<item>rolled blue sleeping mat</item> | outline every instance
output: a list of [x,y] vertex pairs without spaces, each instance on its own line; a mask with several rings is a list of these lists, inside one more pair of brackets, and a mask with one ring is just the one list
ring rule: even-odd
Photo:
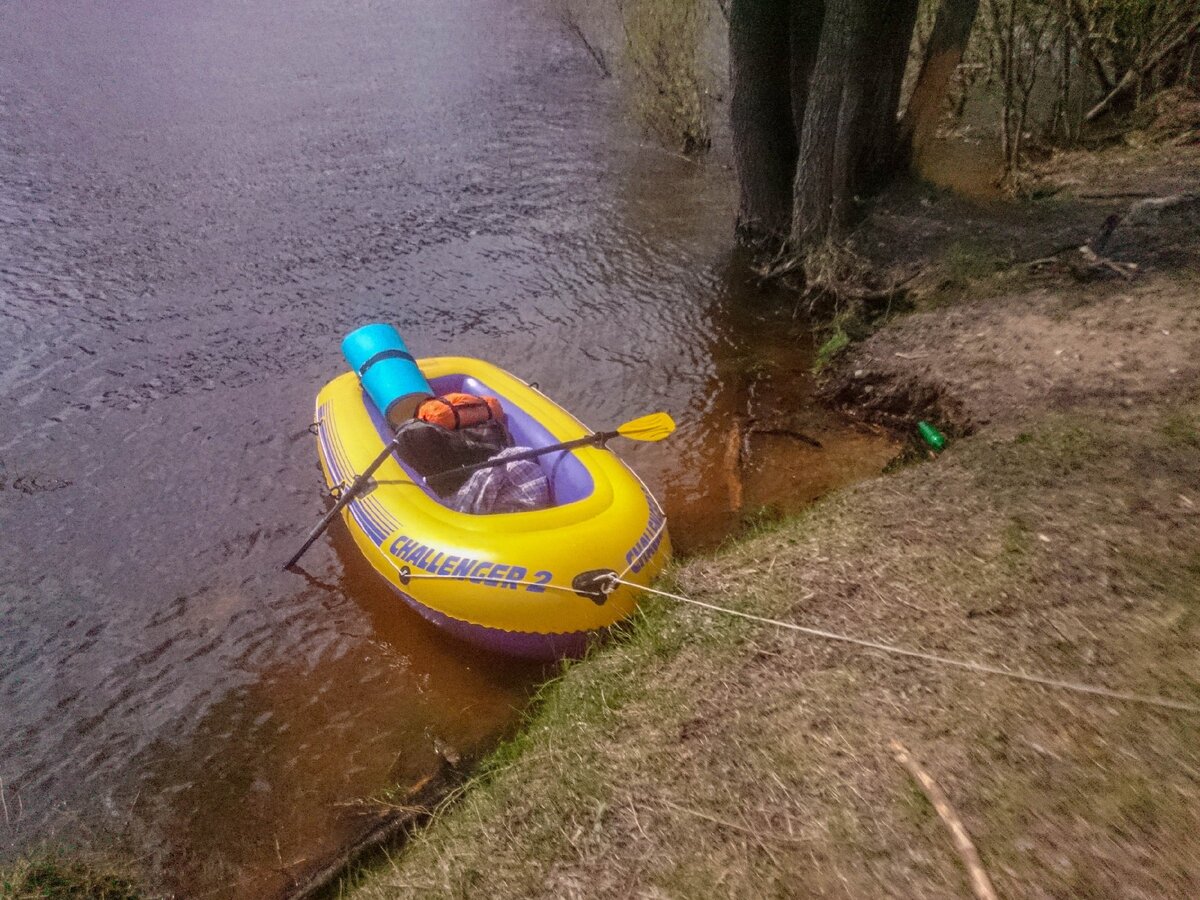
[[359,377],[363,387],[371,399],[392,425],[396,426],[413,417],[419,404],[433,395],[433,391],[421,372],[397,330],[391,324],[375,323],[358,328],[347,335],[342,342],[342,351],[346,360]]

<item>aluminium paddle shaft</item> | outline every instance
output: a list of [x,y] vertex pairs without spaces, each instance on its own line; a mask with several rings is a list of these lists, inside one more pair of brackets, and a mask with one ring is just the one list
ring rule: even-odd
[[429,484],[453,476],[459,476],[517,461],[532,459],[553,452],[566,451],[585,446],[601,446],[607,441],[620,435],[618,431],[594,433],[578,439],[538,448],[534,448],[510,455],[494,457],[479,463],[459,467],[426,476],[425,481]]
[[[587,446],[603,446],[614,437],[624,437],[635,441],[654,442],[663,440],[675,430],[675,423],[667,413],[658,412],[639,417],[624,423],[615,430],[595,433],[552,445],[528,450],[505,457],[496,457],[483,462],[440,472],[426,477],[426,485],[452,475],[461,475],[511,462],[535,458],[549,453]],[[337,514],[355,498],[373,474],[391,454],[398,452],[403,432],[398,432],[368,468],[343,490],[335,505],[310,532],[304,543],[285,565],[285,569],[292,567],[325,530]]]
[[339,512],[356,496],[373,474],[393,452],[398,450],[402,435],[398,433],[368,467],[351,484],[343,490],[334,506],[317,524],[309,534],[303,544],[284,566],[285,569],[291,568],[321,535]]
[[[367,468],[347,487],[343,490],[334,506],[313,528],[300,548],[284,565],[284,569],[291,568],[321,535],[340,511],[356,497],[373,474],[391,454],[397,451],[403,437],[402,433],[398,433]],[[453,475],[459,475],[516,461],[534,458],[555,451],[568,450],[587,445],[598,445],[618,435],[619,431],[597,433],[570,441],[530,450],[505,457],[492,459],[476,464],[436,473],[426,478],[427,483]]]
[[452,476],[458,476],[516,461],[531,459],[554,452],[570,450],[586,446],[605,447],[608,440],[621,436],[635,441],[652,442],[661,441],[674,432],[676,426],[670,416],[662,412],[656,412],[627,421],[614,430],[594,433],[578,438],[505,456],[498,456],[482,462],[436,473],[425,478],[427,484]]

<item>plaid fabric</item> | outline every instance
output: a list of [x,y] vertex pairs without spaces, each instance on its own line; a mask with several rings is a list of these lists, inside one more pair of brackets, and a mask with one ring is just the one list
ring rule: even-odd
[[[545,473],[536,460],[519,460],[477,471],[456,492],[449,505],[457,511],[474,514],[487,514],[530,511],[551,506],[550,486]],[[502,451],[491,459],[501,459],[530,449],[523,447],[511,447]]]

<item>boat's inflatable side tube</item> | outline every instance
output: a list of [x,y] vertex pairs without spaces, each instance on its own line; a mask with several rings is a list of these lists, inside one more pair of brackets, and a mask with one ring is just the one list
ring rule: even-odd
[[360,379],[363,387],[378,409],[383,412],[393,426],[397,426],[412,417],[420,403],[433,396],[433,392],[397,330],[390,324],[376,323],[360,327],[346,336],[342,343],[343,356]]

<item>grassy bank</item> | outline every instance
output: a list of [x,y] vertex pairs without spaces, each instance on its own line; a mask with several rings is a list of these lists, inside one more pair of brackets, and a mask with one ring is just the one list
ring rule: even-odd
[[[1200,883],[1200,718],[1099,701],[867,655],[656,602],[625,640],[572,669],[549,689],[524,734],[500,751],[463,801],[415,840],[394,866],[363,877],[355,897],[626,895],[631,885],[651,896],[869,895],[962,896],[965,885],[960,866],[932,810],[888,753],[888,740],[898,737],[926,761],[965,818],[1000,889],[1007,896],[1196,896]],[[1200,503],[1200,405],[1098,426],[1095,410],[1050,419],[1006,439],[968,441],[934,466],[914,468],[817,505],[808,515],[679,572],[680,584],[693,596],[803,623],[1074,679],[1200,701],[1199,526],[1187,499]]]
[[129,865],[94,853],[86,853],[75,850],[42,848],[5,867],[0,867],[0,897],[4,900],[126,900],[138,900],[146,895]]
[[[546,686],[525,729],[491,758],[471,786],[382,867],[357,872],[341,886],[351,897],[531,897],[964,896],[966,871],[933,807],[888,747],[901,740],[940,784],[966,825],[1002,897],[1190,897],[1200,895],[1200,716],[1041,688],[867,652],[661,600],[650,600],[628,633]],[[830,395],[879,420],[931,414],[960,437],[936,460],[908,466],[819,502],[801,517],[760,531],[673,573],[676,588],[692,597],[805,625],[1113,688],[1200,702],[1200,281],[1189,264],[1200,243],[1168,222],[1136,279],[1085,280],[1066,270],[982,278],[959,260],[961,286],[839,355]]]

